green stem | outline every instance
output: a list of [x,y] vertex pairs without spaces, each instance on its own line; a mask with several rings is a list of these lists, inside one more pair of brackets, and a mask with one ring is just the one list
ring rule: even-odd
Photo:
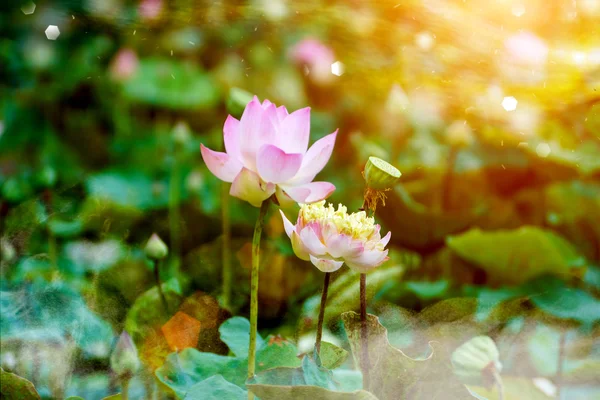
[[494,374],[494,379],[497,387],[498,393],[498,400],[503,400],[504,398],[504,388],[502,380],[500,375],[498,371],[494,369],[493,376]]
[[366,311],[366,274],[362,273],[360,276],[360,306],[361,328],[361,348],[362,352],[361,361],[361,366],[363,378],[363,390],[369,390],[370,377],[369,370],[370,366],[368,346],[367,314]]
[[222,247],[222,256],[223,268],[222,279],[223,283],[222,292],[222,301],[224,309],[230,309],[231,304],[232,271],[231,262],[231,228],[229,202],[229,192],[228,185],[224,184],[222,186],[221,200],[222,208],[222,232],[223,236]]
[[160,261],[158,260],[153,260],[154,266],[154,274],[155,282],[157,286],[160,297],[163,304],[163,306],[167,315],[169,315],[169,310],[168,305],[164,291],[163,293],[160,277],[160,269],[159,271]]
[[174,159],[174,163],[171,170],[169,189],[169,219],[170,241],[171,253],[178,266],[181,253],[180,227],[180,208],[179,167],[178,150],[175,145],[173,157]]
[[[248,379],[253,378],[255,373],[256,345],[258,310],[258,293],[260,257],[260,243],[265,217],[269,206],[270,198],[262,202],[257,222],[256,220],[252,245],[252,259],[251,282],[250,320],[250,337],[248,359]],[[254,396],[249,390],[248,395],[248,399],[253,400]]]
[[326,306],[328,291],[330,280],[331,273],[327,272],[325,274],[323,287],[320,306],[320,310],[318,320],[316,340],[315,347],[317,354],[320,358],[320,351],[321,345],[322,333],[324,318],[324,314]]
[[451,196],[453,176],[456,160],[458,154],[458,150],[454,145],[450,149],[446,173],[444,176],[442,184],[442,202],[441,207],[442,211],[447,211],[451,206]]
[[128,393],[130,378],[131,377],[127,376],[121,379],[121,399],[124,400],[128,400]]

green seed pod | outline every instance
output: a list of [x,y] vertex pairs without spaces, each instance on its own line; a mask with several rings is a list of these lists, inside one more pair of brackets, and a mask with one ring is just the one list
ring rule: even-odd
[[118,377],[127,376],[132,377],[139,369],[140,363],[136,347],[132,339],[126,331],[123,331],[110,358],[110,364],[112,369]]
[[387,190],[393,187],[393,186],[401,176],[401,172],[395,167],[379,158],[371,156],[366,163],[364,171],[364,177],[369,188],[377,190]]
[[247,104],[252,101],[253,95],[245,90],[234,87],[230,89],[229,95],[226,101],[227,110],[233,117],[240,118]]
[[451,359],[455,373],[463,383],[468,384],[490,386],[494,381],[495,374],[500,372],[502,368],[499,358],[499,352],[493,340],[487,336],[478,336],[468,341],[456,349],[453,353]]
[[148,241],[145,248],[145,252],[147,257],[154,260],[160,260],[165,258],[168,254],[168,247],[160,238],[155,232]]

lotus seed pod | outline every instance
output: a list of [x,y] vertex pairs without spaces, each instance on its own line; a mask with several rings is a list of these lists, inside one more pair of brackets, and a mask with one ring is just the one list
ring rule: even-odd
[[502,366],[499,359],[499,352],[493,340],[487,336],[478,336],[468,341],[456,349],[453,353],[451,359],[455,373],[463,383],[469,384],[489,386],[493,381],[493,376],[494,372],[500,373]]
[[239,118],[242,114],[247,104],[252,101],[253,95],[245,90],[238,88],[234,87],[230,89],[229,95],[226,101],[227,111],[233,116]]
[[112,369],[116,374],[118,376],[131,376],[135,374],[139,368],[140,364],[136,347],[130,335],[125,331],[123,331],[110,358],[110,364]]
[[387,190],[393,187],[400,177],[401,173],[397,168],[379,158],[371,156],[366,163],[364,171],[364,176],[368,187],[377,190]]
[[145,252],[148,258],[156,260],[160,260],[165,258],[168,254],[168,247],[160,238],[155,232],[148,241],[145,248]]

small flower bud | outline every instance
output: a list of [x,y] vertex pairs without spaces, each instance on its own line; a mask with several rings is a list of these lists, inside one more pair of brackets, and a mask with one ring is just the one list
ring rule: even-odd
[[446,132],[447,139],[448,143],[452,146],[459,147],[464,147],[468,146],[473,143],[474,138],[470,127],[466,121],[454,121],[448,128]]
[[131,376],[136,373],[140,365],[137,350],[133,341],[129,334],[125,331],[123,331],[110,358],[110,364],[112,369],[119,377],[124,376]]
[[173,139],[176,144],[180,146],[184,146],[191,138],[191,134],[190,129],[187,123],[183,121],[179,121],[175,126],[173,130]]
[[145,252],[147,257],[151,259],[157,260],[164,259],[168,254],[168,247],[160,238],[155,232],[148,241],[145,248]]
[[393,187],[393,186],[401,176],[401,172],[395,167],[379,158],[371,156],[366,163],[364,171],[364,175],[368,188],[379,190],[387,190]]
[[45,166],[38,173],[36,177],[36,182],[40,187],[45,188],[49,188],[53,187],[56,183],[57,179],[57,175],[55,169],[50,166]]
[[237,117],[241,116],[247,104],[251,102],[253,98],[253,95],[245,90],[234,87],[230,89],[228,99],[227,97],[226,104],[227,110],[232,116]]
[[459,377],[463,383],[468,384],[490,386],[494,383],[495,375],[501,371],[502,366],[499,360],[499,352],[493,340],[487,336],[478,336],[468,341],[456,349],[453,353],[451,359],[455,374]]

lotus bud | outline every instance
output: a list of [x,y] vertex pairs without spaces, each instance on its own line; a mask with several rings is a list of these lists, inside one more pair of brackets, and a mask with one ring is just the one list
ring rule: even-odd
[[45,188],[51,188],[56,184],[57,178],[56,170],[50,166],[45,166],[38,173],[36,177],[36,182],[40,187]]
[[389,190],[397,182],[401,175],[401,172],[393,166],[380,158],[371,156],[367,162],[364,171],[364,176],[368,187],[377,190]]
[[488,387],[492,386],[502,368],[499,358],[499,352],[493,340],[487,336],[479,336],[473,338],[456,349],[453,353],[451,359],[454,371],[461,381],[466,384],[481,385]]
[[125,331],[123,331],[110,358],[110,364],[113,371],[120,377],[127,376],[131,377],[136,373],[140,365],[137,350],[133,341],[129,334]]
[[160,260],[165,258],[168,254],[168,247],[160,238],[155,232],[148,241],[145,248],[145,252],[147,257],[154,260]]
[[184,146],[190,140],[191,136],[191,132],[189,127],[187,123],[183,121],[179,121],[175,126],[173,130],[173,139],[176,144],[180,146]]
[[252,94],[242,89],[236,87],[230,88],[228,99],[227,97],[226,103],[227,111],[232,115],[239,118],[242,114],[247,104],[252,101],[253,97]]
[[458,147],[465,147],[470,145],[474,141],[472,131],[470,127],[466,121],[454,121],[448,128],[446,133],[448,142],[451,146]]

